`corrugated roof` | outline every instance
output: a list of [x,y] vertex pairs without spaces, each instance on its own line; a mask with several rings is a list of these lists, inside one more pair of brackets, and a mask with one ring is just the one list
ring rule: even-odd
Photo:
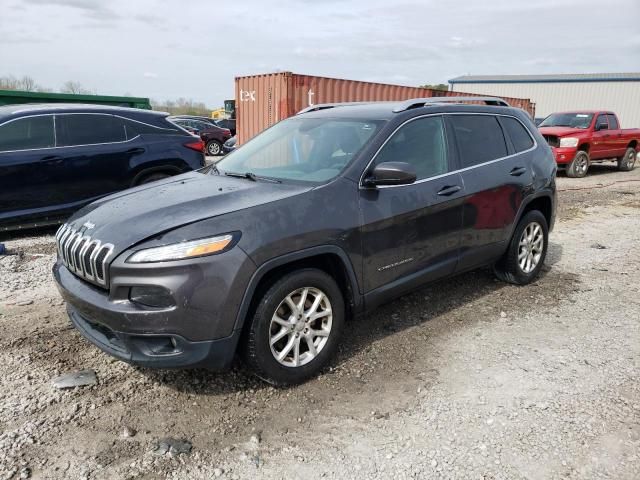
[[640,72],[633,72],[629,73],[599,73],[577,74],[528,75],[470,75],[457,77],[449,80],[449,84],[470,83],[556,83],[579,82],[605,82],[640,81]]

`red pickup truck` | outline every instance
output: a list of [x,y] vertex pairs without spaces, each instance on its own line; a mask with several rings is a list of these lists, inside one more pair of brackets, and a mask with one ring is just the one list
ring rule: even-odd
[[575,111],[554,113],[545,118],[539,125],[539,130],[552,148],[556,161],[560,168],[565,168],[568,177],[585,177],[591,163],[600,161],[617,160],[618,169],[622,171],[631,171],[634,167],[637,153],[640,149],[640,129],[620,129],[618,120],[616,115],[609,111]]

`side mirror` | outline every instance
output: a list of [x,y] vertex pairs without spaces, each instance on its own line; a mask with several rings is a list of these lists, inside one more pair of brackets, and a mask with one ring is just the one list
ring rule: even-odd
[[364,185],[371,187],[389,185],[405,185],[415,183],[417,176],[414,166],[405,162],[384,162],[377,165],[371,173],[364,179]]
[[609,128],[607,123],[598,123],[596,127],[596,131],[605,130],[607,130]]

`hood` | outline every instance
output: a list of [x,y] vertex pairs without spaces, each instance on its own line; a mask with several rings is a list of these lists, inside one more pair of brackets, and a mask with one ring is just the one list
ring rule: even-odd
[[560,137],[581,135],[589,131],[585,129],[572,128],[568,127],[539,127],[539,130],[542,135],[551,135]]
[[77,230],[87,229],[86,223],[93,227],[85,233],[95,239],[114,244],[116,254],[135,244],[157,234],[197,221],[271,202],[299,194],[311,189],[307,186],[288,185],[193,172],[131,189],[106,197],[91,204],[76,213],[67,223]]

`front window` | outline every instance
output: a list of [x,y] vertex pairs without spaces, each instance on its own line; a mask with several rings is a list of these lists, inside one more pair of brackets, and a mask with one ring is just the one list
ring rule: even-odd
[[566,127],[580,129],[587,129],[590,125],[593,118],[593,114],[583,113],[573,113],[558,113],[552,114],[546,118],[539,125],[539,127]]
[[55,143],[53,118],[50,114],[45,116],[39,116],[20,118],[6,123],[0,126],[0,151],[5,151],[37,149],[53,147]]
[[336,177],[350,162],[381,125],[381,121],[369,121],[356,119],[306,118],[294,117],[281,122],[262,133],[218,163],[217,167],[224,173],[248,173],[280,180],[287,180],[322,183]]

